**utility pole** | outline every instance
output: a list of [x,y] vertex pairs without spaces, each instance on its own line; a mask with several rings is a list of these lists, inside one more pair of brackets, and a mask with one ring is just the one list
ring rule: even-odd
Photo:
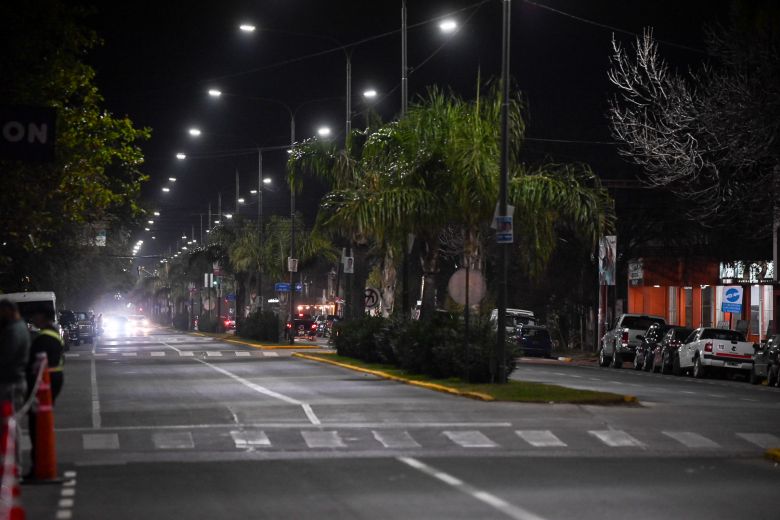
[[235,213],[234,211],[236,218],[239,214],[239,197],[240,199],[239,190],[239,173],[237,168],[235,171]]
[[203,214],[199,214],[200,226],[200,243],[202,247],[204,244],[203,225]]
[[401,74],[401,115],[402,119],[406,115],[408,99],[408,78],[407,55],[407,9],[406,0],[402,0],[401,15],[401,51],[402,55]]
[[[295,281],[294,272],[290,271],[290,275],[289,310],[289,323],[291,324],[290,335],[290,344],[294,344],[294,339],[296,332],[294,328],[294,321]],[[295,188],[294,181],[290,183],[290,198],[291,212],[290,210],[291,220],[290,225],[291,227],[290,258],[294,258],[295,254]],[[294,114],[291,114],[291,148],[295,143],[295,123]]]
[[218,210],[218,216],[217,221],[221,226],[222,222],[222,201],[221,192],[219,192],[218,195],[218,207],[217,212]]
[[[501,144],[499,217],[507,217],[509,150],[509,122],[508,113],[509,109],[510,67],[510,26],[511,0],[503,0],[502,66]],[[502,384],[506,382],[505,348],[506,338],[506,318],[507,298],[508,264],[511,242],[498,244],[500,257],[499,264],[499,290],[497,328],[497,347],[496,351],[497,363],[497,382]]]
[[208,215],[207,228],[207,232],[210,232],[212,225],[212,208],[211,203],[209,200],[208,209]]
[[[263,174],[262,149],[258,148],[258,207],[257,211],[258,231],[258,236],[259,246],[262,250],[263,242],[264,227],[263,218]],[[263,266],[258,267],[257,278],[256,297],[259,299],[257,307],[261,312],[264,307],[264,299],[262,293],[262,270]]]
[[351,133],[352,125],[352,111],[351,104],[352,102],[351,95],[352,67],[350,54],[347,51],[346,62],[346,122],[345,145]]

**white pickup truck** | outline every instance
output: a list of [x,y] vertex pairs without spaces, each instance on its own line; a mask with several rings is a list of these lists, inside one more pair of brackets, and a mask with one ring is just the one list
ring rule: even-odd
[[665,325],[665,321],[662,317],[637,314],[621,314],[614,327],[605,333],[600,342],[599,355],[599,363],[601,367],[611,366],[615,368],[621,368],[624,361],[633,361],[636,349],[642,341],[638,336],[645,334],[648,328],[654,324]]
[[[737,371],[749,373],[752,367],[753,343],[746,341],[745,335],[741,332],[730,330],[705,327],[701,327],[693,331],[685,343],[678,349],[679,361],[679,368],[675,365],[675,373],[682,373],[690,371],[695,378],[705,378],[713,368]],[[674,359],[676,365],[678,360]]]

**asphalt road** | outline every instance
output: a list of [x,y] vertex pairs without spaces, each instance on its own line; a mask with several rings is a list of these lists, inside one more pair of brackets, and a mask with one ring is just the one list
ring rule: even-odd
[[58,456],[65,482],[55,486],[24,486],[23,495],[29,518],[121,519],[292,518],[517,518],[526,520],[576,518],[778,518],[777,494],[780,467],[761,458],[766,446],[780,446],[780,391],[729,381],[704,381],[591,367],[522,365],[513,377],[638,395],[643,406],[611,407],[485,403],[434,392],[292,357],[290,350],[259,350],[209,338],[154,330],[128,338],[103,338],[98,344],[75,347],[67,356],[65,388],[56,408]]

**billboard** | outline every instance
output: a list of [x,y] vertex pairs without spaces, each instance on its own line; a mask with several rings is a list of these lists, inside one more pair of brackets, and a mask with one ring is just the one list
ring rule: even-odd
[[616,236],[610,235],[601,238],[599,242],[599,281],[600,285],[615,286],[616,270]]

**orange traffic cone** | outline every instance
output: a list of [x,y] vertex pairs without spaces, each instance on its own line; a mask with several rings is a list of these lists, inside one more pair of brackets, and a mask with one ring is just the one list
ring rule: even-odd
[[2,435],[0,441],[2,460],[2,485],[0,489],[0,517],[4,520],[25,520],[26,516],[25,512],[21,505],[21,490],[18,475],[18,466],[16,458],[16,436],[17,430],[16,421],[13,415],[13,407],[10,401],[4,401],[0,407],[2,416]]
[[49,371],[44,357],[42,361],[43,365],[42,379],[36,395],[37,401],[35,443],[34,479],[39,480],[57,480],[56,446],[54,428],[54,419]]
[[26,520],[26,514],[21,502],[21,489],[18,476],[18,468],[14,467],[14,475],[12,493],[12,504],[8,516],[8,520]]

